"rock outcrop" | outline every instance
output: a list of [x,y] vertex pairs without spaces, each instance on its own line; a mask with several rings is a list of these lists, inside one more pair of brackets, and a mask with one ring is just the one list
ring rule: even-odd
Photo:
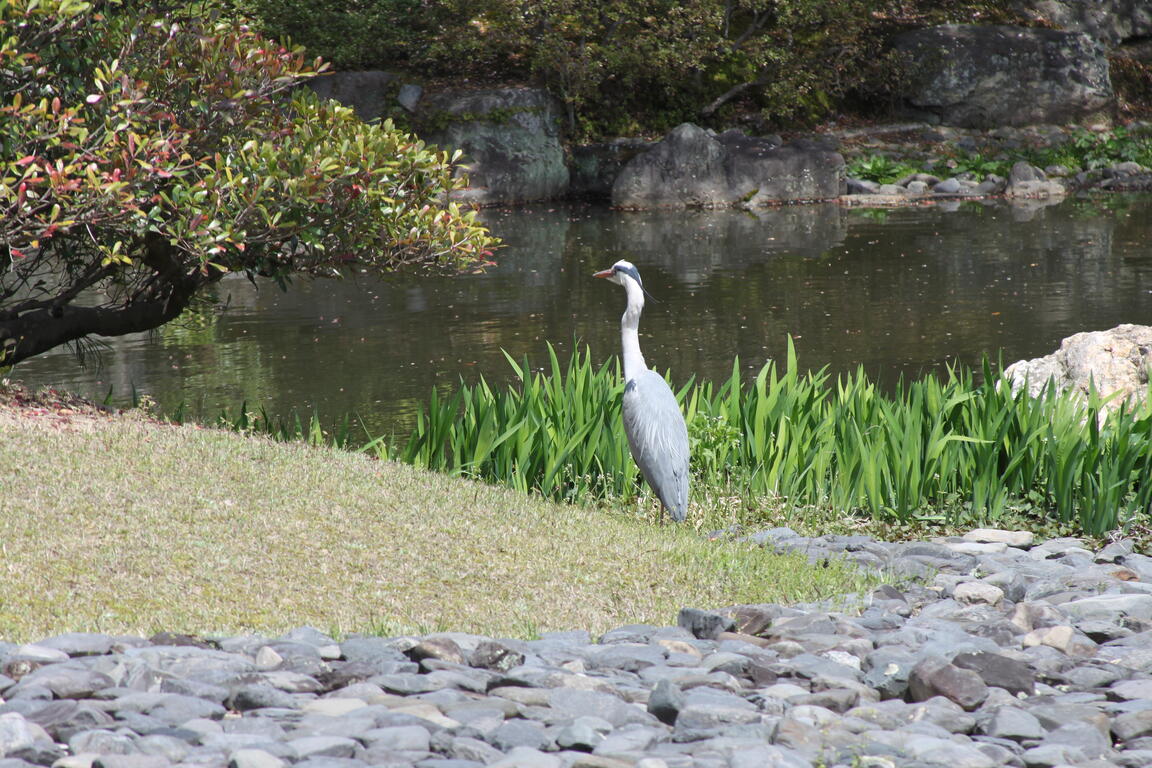
[[938,118],[943,124],[980,128],[1034,124],[1074,122],[1108,107],[1114,99],[1105,52],[1101,44],[1082,33],[1008,26],[947,25],[906,32],[896,40],[896,48],[906,57],[912,81],[903,96],[910,105]]
[[1017,0],[1015,7],[1018,12],[1063,30],[1081,32],[1111,48],[1152,36],[1152,5],[1145,0]]
[[559,121],[559,112],[553,99],[544,90],[529,88],[499,88],[480,90],[449,90],[426,93],[415,107],[419,136],[428,142],[464,151],[463,166],[467,170],[470,186],[456,196],[463,201],[486,205],[554,199],[568,194],[569,172],[565,164]]
[[1025,386],[1033,396],[1042,392],[1050,379],[1061,390],[1073,390],[1087,395],[1090,385],[1103,395],[1115,395],[1107,407],[1118,408],[1123,401],[1132,404],[1143,400],[1147,394],[1152,357],[1152,326],[1125,324],[1109,330],[1079,333],[1062,340],[1059,350],[1045,357],[1019,361],[1005,368],[1005,375],[1012,383],[1014,390]]
[[449,150],[462,149],[461,172],[467,172],[470,186],[455,195],[457,199],[482,205],[547,200],[568,195],[569,172],[565,164],[557,106],[545,90],[530,88],[425,91],[421,86],[402,83],[397,75],[384,71],[339,72],[310,80],[308,84],[321,98],[333,99],[353,109],[362,120],[373,121],[397,113],[410,116],[421,139]]
[[396,103],[398,90],[401,86],[397,75],[383,71],[356,71],[325,74],[306,81],[306,85],[310,88],[323,100],[334,100],[347,107],[352,108],[361,120],[368,122],[386,117]]
[[610,199],[615,181],[621,169],[636,156],[650,149],[654,143],[641,138],[618,138],[610,141],[571,147],[570,178],[570,196],[597,199]]
[[838,152],[809,145],[779,145],[775,141],[750,137],[734,130],[718,134],[686,122],[674,129],[648,151],[636,156],[621,169],[612,187],[613,205],[627,208],[760,206],[772,203],[834,199],[844,192],[844,160]]

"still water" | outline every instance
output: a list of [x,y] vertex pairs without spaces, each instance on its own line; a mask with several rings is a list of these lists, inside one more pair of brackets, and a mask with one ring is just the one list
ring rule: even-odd
[[501,350],[543,365],[548,341],[566,358],[576,340],[589,346],[596,360],[617,356],[624,291],[590,275],[624,257],[636,263],[652,296],[641,322],[641,343],[650,366],[673,371],[674,380],[727,377],[735,356],[749,373],[784,353],[788,334],[794,338],[801,366],[841,372],[859,367],[886,384],[958,361],[977,365],[984,354],[1010,361],[1050,353],[1068,334],[1126,323],[1152,324],[1152,197],[1109,197],[1045,206],[962,203],[883,211],[810,204],[756,212],[616,212],[594,207],[555,207],[486,211],[483,219],[508,243],[485,274],[448,277],[414,275],[296,283],[289,292],[236,277],[223,281],[203,307],[157,332],[109,340],[97,363],[80,368],[72,352],[62,349],[23,363],[10,376],[31,386],[51,385],[120,404],[147,393],[167,411],[183,401],[192,415],[207,419],[246,400],[280,414],[319,412],[327,424],[346,413],[357,413],[374,433],[404,430],[433,386],[448,390],[462,378],[505,382],[512,374]]

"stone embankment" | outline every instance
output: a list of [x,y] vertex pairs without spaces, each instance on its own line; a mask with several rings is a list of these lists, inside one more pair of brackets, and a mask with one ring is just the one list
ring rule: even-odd
[[[1024,161],[1016,162],[1007,176],[980,173],[960,166],[953,158],[964,155],[995,161],[1059,147],[1075,140],[1076,129],[1064,126],[1042,125],[1019,128],[1001,128],[989,131],[920,124],[901,124],[835,132],[830,135],[837,139],[837,148],[847,158],[884,158],[893,163],[924,168],[937,169],[936,173],[910,173],[886,185],[849,177],[843,202],[858,205],[898,205],[952,198],[988,198],[1062,200],[1068,195],[1088,191],[1111,192],[1139,192],[1152,190],[1152,170],[1132,161],[1085,167],[1069,167],[1061,165],[1034,166]],[[957,166],[951,175],[938,169]],[[1133,125],[1134,130],[1144,130],[1145,125]]]
[[715,612],[685,608],[676,627],[623,626],[594,639],[582,631],[547,633],[531,642],[453,633],[398,637],[352,636],[339,641],[306,627],[277,638],[242,636],[207,639],[167,634],[148,638],[73,633],[23,645],[0,645],[0,768],[168,768],[362,768],[369,766],[440,768],[648,768],[841,767],[965,768],[1078,766],[1134,768],[1152,763],[1152,558],[1134,553],[1131,541],[1117,541],[1094,553],[1074,538],[1034,544],[1029,532],[987,531],[932,542],[887,544],[864,536],[804,538],[785,528],[753,536],[763,546],[806,553],[814,562],[841,556],[891,575],[892,585],[820,604],[740,606]]

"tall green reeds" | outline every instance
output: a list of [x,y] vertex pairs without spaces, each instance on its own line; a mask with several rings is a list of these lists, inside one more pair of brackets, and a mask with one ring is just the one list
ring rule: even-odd
[[[866,512],[896,522],[929,515],[993,523],[1011,506],[1024,504],[1096,535],[1151,513],[1152,493],[1152,406],[1097,415],[1104,401],[1093,392],[1086,401],[1048,388],[1040,397],[1013,391],[985,364],[979,384],[970,370],[960,369],[897,386],[892,394],[883,394],[862,370],[831,380],[826,372],[800,372],[791,343],[783,369],[770,362],[746,385],[736,363],[728,381],[689,383],[677,391],[689,425],[696,487],[736,487],[749,494],[774,497],[787,504]],[[618,362],[593,365],[588,349],[578,353],[563,367],[550,347],[548,372],[534,372],[509,358],[519,382],[496,391],[483,380],[445,397],[434,393],[407,442],[389,447],[375,440],[375,450],[422,467],[480,478],[559,499],[617,497],[633,494],[638,480],[619,418],[622,384]]]

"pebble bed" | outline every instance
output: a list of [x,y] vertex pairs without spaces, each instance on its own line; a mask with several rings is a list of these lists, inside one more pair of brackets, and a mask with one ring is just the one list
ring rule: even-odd
[[779,766],[798,768],[1136,766],[1152,766],[1152,560],[1121,540],[1095,553],[1073,538],[1034,544],[1028,532],[981,530],[956,539],[890,545],[862,536],[801,537],[788,529],[773,529],[752,537],[766,547],[805,552],[815,562],[841,556],[891,575],[892,586],[819,604],[738,606],[716,611],[684,608],[677,626],[622,626],[595,640],[583,631],[549,633],[529,642],[450,633],[403,637],[351,636],[339,641],[306,627],[274,639],[253,635],[211,639],[165,634],[145,638],[69,633],[26,645],[0,644],[0,768],[167,768],[361,768],[368,766],[439,768],[709,768]]

